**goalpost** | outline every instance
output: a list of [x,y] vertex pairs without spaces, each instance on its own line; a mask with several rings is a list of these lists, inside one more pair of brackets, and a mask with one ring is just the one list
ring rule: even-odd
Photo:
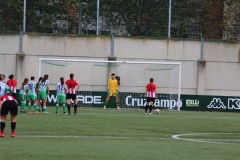
[[[120,108],[145,108],[145,98],[144,96],[146,88],[146,84],[149,83],[150,78],[154,78],[154,82],[157,87],[157,96],[153,108],[156,108],[172,110],[180,110],[182,103],[180,99],[181,87],[181,63],[163,62],[151,62],[129,61],[115,61],[93,60],[67,59],[61,59],[39,58],[39,77],[45,74],[49,74],[50,89],[55,90],[56,84],[60,81],[60,77],[64,77],[65,81],[69,78],[70,73],[74,73],[74,79],[78,81],[81,86],[79,91],[77,93],[78,106],[83,107],[103,107],[103,104],[107,95],[107,83],[112,73],[120,77],[119,94],[119,100]],[[107,107],[115,107],[115,102],[112,97]]]

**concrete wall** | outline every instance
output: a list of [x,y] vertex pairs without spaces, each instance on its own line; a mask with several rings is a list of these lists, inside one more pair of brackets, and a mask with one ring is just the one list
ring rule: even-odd
[[[119,60],[150,61],[162,61],[181,62],[182,66],[182,94],[215,95],[238,96],[240,95],[240,87],[239,83],[240,79],[240,66],[238,62],[240,46],[240,44],[235,44],[211,42],[205,42],[204,47],[204,62],[198,62],[200,55],[200,41],[184,41],[168,40],[138,39],[117,37],[115,40],[115,47],[114,51],[118,61]],[[0,73],[4,73],[7,77],[11,73],[15,74],[19,85],[22,81],[26,77],[35,76],[38,80],[38,62],[39,58],[57,58],[80,59],[96,59],[107,60],[111,50],[111,37],[78,37],[56,36],[35,36],[23,35],[23,51],[25,54],[21,56],[17,54],[19,47],[19,36],[0,36]]]

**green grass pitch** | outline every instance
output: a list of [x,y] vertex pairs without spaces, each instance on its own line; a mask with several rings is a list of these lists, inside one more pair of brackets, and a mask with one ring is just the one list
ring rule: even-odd
[[[16,138],[10,138],[10,128],[9,115],[5,130],[5,137],[0,139],[0,160],[7,160],[15,159],[26,160],[71,160],[69,159],[96,160],[157,160],[161,159],[166,160],[231,160],[236,160],[240,159],[240,115],[236,113],[200,112],[180,111],[163,111],[159,114],[147,115],[143,115],[143,110],[127,109],[118,110],[114,109],[78,108],[79,116],[58,114],[54,114],[54,107],[48,107],[49,114],[30,115],[25,113],[19,113],[17,119]],[[62,112],[61,106],[58,112]]]

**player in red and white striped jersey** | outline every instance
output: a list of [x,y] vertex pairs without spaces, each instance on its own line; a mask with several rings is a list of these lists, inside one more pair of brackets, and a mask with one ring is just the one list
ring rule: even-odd
[[16,90],[17,82],[14,78],[14,75],[12,74],[10,75],[9,76],[9,81],[8,79],[7,84],[12,90],[13,91],[12,95],[16,100]]
[[154,100],[155,102],[156,94],[156,85],[153,83],[154,79],[152,78],[150,78],[150,84],[149,82],[146,86],[145,98],[146,96],[147,100],[145,108],[145,114],[147,114],[148,107],[149,105],[149,114],[152,115],[152,107]]
[[[4,95],[6,91],[9,91],[11,95],[12,93],[11,87],[10,89],[9,86],[4,83],[3,82],[4,78],[5,80],[5,75],[4,74],[0,74],[0,97]],[[1,114],[0,116],[0,123],[1,121]]]
[[0,137],[4,137],[4,132],[6,120],[7,115],[10,110],[11,118],[11,128],[12,132],[11,133],[11,137],[15,137],[16,120],[17,115],[18,111],[18,105],[16,99],[12,96],[6,93],[4,96],[0,97],[0,101],[1,117],[1,128]]
[[[68,112],[69,116],[71,114],[70,109],[70,100],[72,99],[74,102],[74,115],[78,115],[77,112],[77,103],[76,96],[76,92],[77,91],[79,90],[80,86],[80,84],[75,80],[74,79],[74,75],[72,72],[70,75],[70,79],[65,82],[65,85],[66,83],[68,89],[67,92],[66,98],[67,100]],[[77,88],[75,92],[75,87],[77,86]]]

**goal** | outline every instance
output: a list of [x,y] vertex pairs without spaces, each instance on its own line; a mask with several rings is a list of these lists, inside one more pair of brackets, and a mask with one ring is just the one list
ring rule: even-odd
[[[56,84],[60,81],[60,77],[64,77],[65,81],[69,78],[70,73],[74,73],[74,79],[78,81],[81,86],[79,91],[77,93],[78,106],[83,107],[103,107],[103,104],[107,95],[107,83],[112,73],[119,77],[119,103],[121,108],[144,108],[146,100],[144,96],[146,88],[146,84],[149,83],[150,78],[154,78],[154,82],[157,87],[157,96],[153,108],[167,109],[172,110],[179,110],[182,104],[180,100],[181,82],[181,63],[161,62],[150,62],[128,61],[115,61],[68,59],[57,59],[39,58],[39,77],[45,74],[49,74],[50,89],[55,90]],[[112,97],[107,107],[115,107],[115,102]]]

